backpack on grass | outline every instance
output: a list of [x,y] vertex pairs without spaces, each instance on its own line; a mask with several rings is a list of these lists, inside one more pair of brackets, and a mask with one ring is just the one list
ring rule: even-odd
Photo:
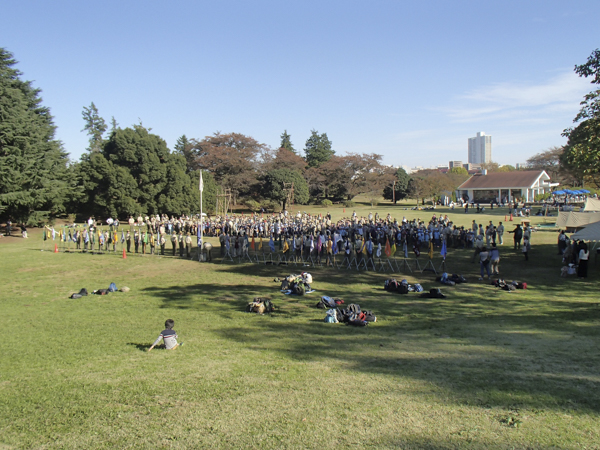
[[409,290],[409,286],[407,281],[406,280],[402,280],[398,286],[398,293],[403,294],[408,294]]
[[274,306],[270,299],[257,297],[253,299],[253,301],[249,303],[246,307],[246,312],[254,312],[260,314],[268,313],[273,312]]

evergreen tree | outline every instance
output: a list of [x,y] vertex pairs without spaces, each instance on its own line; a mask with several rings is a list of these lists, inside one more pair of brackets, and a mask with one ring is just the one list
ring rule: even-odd
[[117,123],[115,118],[116,117],[112,116],[111,121],[111,133],[115,131],[118,127],[118,123]]
[[[383,191],[383,195],[385,199],[398,201],[407,197],[409,193],[409,185],[411,178],[409,174],[402,168],[398,168],[395,174],[395,184],[385,186]],[[395,195],[394,191],[393,187],[395,187]]]
[[326,133],[319,135],[318,131],[314,130],[311,130],[311,135],[306,142],[304,150],[307,163],[309,167],[317,167],[330,159],[336,152],[332,149],[332,143],[328,138]]
[[[103,143],[103,136],[107,129],[107,126],[103,118],[99,116],[98,110],[92,101],[90,107],[84,107],[82,114],[84,120],[86,124],[82,131],[87,131],[88,135],[90,135],[90,144],[88,148],[89,152],[95,152],[100,151]],[[116,122],[113,116],[113,128],[115,128]]]
[[284,130],[283,134],[281,136],[281,141],[280,148],[285,148],[289,150],[295,154],[297,152],[296,151],[293,146],[291,141],[291,137],[287,132],[287,130]]
[[[596,186],[600,186],[600,89],[596,89],[585,95],[582,107],[573,121],[579,124],[573,129],[564,130],[563,135],[569,138],[560,159],[561,165],[578,178],[582,184],[591,180]],[[591,78],[591,83],[597,87],[600,83],[600,49],[596,49],[588,58],[586,63],[575,67],[575,71],[580,77]]]
[[[179,214],[196,212],[199,208],[198,172],[188,173],[185,159],[177,153],[170,153],[165,142],[158,136],[150,133],[141,125],[134,125],[133,128],[117,129],[105,143],[101,151],[83,155],[78,171],[83,183],[84,191],[81,208],[83,213],[101,216],[119,216],[144,213],[161,214]],[[204,177],[205,191],[203,200],[207,210],[214,210],[214,197],[210,195],[216,188],[211,177]]]
[[40,90],[32,87],[31,82],[21,80],[21,72],[13,67],[16,63],[11,53],[0,47],[0,217],[3,221],[9,218],[14,222],[38,224],[63,212],[70,186],[66,183],[68,158],[59,141],[54,139],[55,127],[49,109],[41,105]]
[[309,200],[309,192],[307,182],[299,171],[287,169],[273,169],[266,173],[263,178],[262,193],[264,197],[281,203],[284,210],[287,206],[288,190],[293,183],[293,201],[297,204],[306,204]]
[[192,172],[194,169],[196,157],[197,155],[192,146],[192,142],[184,134],[178,138],[176,143],[174,147],[174,153],[178,154],[184,157],[186,164],[186,172]]

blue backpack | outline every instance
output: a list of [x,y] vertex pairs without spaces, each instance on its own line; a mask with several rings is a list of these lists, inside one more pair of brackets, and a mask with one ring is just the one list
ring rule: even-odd
[[116,284],[114,283],[110,283],[108,290],[110,292],[116,292],[118,290]]

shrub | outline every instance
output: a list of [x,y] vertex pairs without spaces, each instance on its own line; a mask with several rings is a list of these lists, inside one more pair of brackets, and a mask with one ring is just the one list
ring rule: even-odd
[[265,200],[261,202],[261,206],[267,211],[272,212],[277,212],[281,210],[281,205],[279,202],[272,200]]
[[259,211],[259,210],[261,206],[256,200],[252,199],[245,199],[243,203],[250,211],[255,212]]
[[332,202],[332,201],[328,199],[324,199],[319,203],[324,207],[331,207],[333,203]]
[[343,203],[345,207],[350,208],[352,208],[356,206],[356,205],[353,201],[349,200],[348,200]]

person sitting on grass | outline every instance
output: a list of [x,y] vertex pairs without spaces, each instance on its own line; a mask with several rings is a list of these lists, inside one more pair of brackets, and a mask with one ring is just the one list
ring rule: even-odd
[[159,336],[156,340],[148,350],[149,353],[160,341],[162,339],[164,340],[165,348],[168,350],[172,350],[183,344],[178,343],[177,340],[178,337],[176,332],[173,330],[174,324],[174,320],[168,318],[165,323],[165,330],[162,331]]

